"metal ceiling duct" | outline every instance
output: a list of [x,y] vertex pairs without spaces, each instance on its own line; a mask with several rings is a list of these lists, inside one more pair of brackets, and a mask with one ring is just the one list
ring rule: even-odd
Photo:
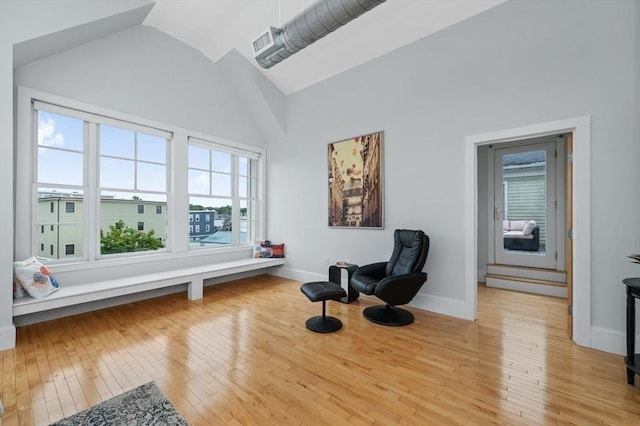
[[342,26],[346,24],[387,0],[318,0],[286,23],[280,28],[271,27],[262,33],[252,41],[252,48],[257,62],[264,68],[270,68],[292,55]]

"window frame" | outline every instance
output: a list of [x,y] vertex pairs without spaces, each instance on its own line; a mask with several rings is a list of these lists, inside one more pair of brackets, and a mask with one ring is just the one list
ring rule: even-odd
[[[15,230],[24,237],[15,240],[14,251],[16,259],[27,258],[40,246],[36,224],[37,204],[36,171],[37,148],[33,142],[38,130],[37,113],[33,107],[33,102],[41,102],[60,107],[64,110],[72,110],[80,116],[99,116],[112,121],[103,124],[130,123],[134,130],[144,132],[148,128],[172,134],[167,151],[167,201],[165,205],[166,235],[166,249],[133,253],[124,253],[89,257],[86,249],[82,256],[69,259],[58,259],[48,262],[56,265],[56,271],[71,271],[90,270],[97,263],[108,265],[125,265],[182,258],[251,251],[252,243],[250,239],[242,244],[236,240],[234,244],[191,250],[189,244],[189,199],[187,177],[189,143],[195,140],[224,147],[228,150],[246,156],[253,155],[257,158],[256,165],[255,240],[264,240],[264,227],[266,219],[264,205],[266,190],[266,150],[260,147],[228,140],[152,120],[20,86],[17,89],[17,122],[16,167],[24,171],[16,177]],[[97,223],[98,199],[80,206],[87,220]],[[85,176],[84,183],[94,185],[99,176],[98,171],[90,173],[85,164],[84,173],[94,176]],[[90,233],[95,229],[98,235],[99,226],[85,225]],[[96,134],[98,125],[91,125],[86,131]],[[95,250],[99,252],[99,244]]]
[[[168,201],[169,175],[169,144],[174,135],[170,132],[162,130],[127,120],[112,117],[93,112],[84,111],[38,99],[32,99],[32,112],[34,133],[31,144],[34,150],[32,185],[36,201],[39,187],[49,187],[62,189],[77,188],[83,191],[82,204],[82,249],[79,256],[75,256],[72,261],[82,260],[87,261],[98,260],[105,257],[130,256],[139,256],[169,250],[169,240],[165,238],[165,247],[155,250],[102,254],[100,241],[102,192],[118,190],[113,188],[105,188],[100,181],[100,174],[102,155],[100,151],[100,129],[102,125],[113,127],[137,134],[143,134],[161,138],[165,141],[166,168],[165,173],[165,189],[164,196]],[[51,113],[82,121],[83,131],[82,152],[83,162],[82,185],[52,184],[38,181],[37,173],[38,169],[38,152],[39,146],[37,142],[39,115],[40,111]],[[158,191],[146,191],[139,189],[135,184],[133,189],[122,191],[140,194],[158,193]],[[137,214],[145,214],[144,202],[137,205]],[[67,260],[61,256],[61,247],[58,247],[57,262]],[[162,233],[168,236],[167,222]],[[32,219],[37,222],[37,213]],[[126,225],[136,227],[134,223]]]

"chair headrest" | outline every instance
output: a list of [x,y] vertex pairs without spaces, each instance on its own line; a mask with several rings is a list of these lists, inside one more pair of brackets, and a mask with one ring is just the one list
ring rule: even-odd
[[394,233],[394,249],[391,258],[387,264],[386,271],[387,276],[405,274],[419,272],[423,269],[428,254],[429,246],[429,238],[422,230],[416,230],[396,229]]

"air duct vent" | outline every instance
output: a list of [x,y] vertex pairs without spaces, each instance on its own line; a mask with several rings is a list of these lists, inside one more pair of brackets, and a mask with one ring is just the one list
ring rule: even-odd
[[270,27],[262,32],[252,41],[252,48],[254,57],[263,59],[267,57],[280,48],[275,42],[278,33],[278,29],[274,27]]
[[270,68],[321,38],[384,2],[386,0],[318,0],[279,28],[270,27],[252,41],[252,50],[257,61],[263,68]]

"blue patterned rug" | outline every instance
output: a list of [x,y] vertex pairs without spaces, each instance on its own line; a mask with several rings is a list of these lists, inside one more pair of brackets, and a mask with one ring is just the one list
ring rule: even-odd
[[151,425],[188,425],[172,404],[152,381],[143,385],[112,398],[88,409],[52,424],[51,426],[72,426],[89,425],[93,426],[130,425],[142,426]]

